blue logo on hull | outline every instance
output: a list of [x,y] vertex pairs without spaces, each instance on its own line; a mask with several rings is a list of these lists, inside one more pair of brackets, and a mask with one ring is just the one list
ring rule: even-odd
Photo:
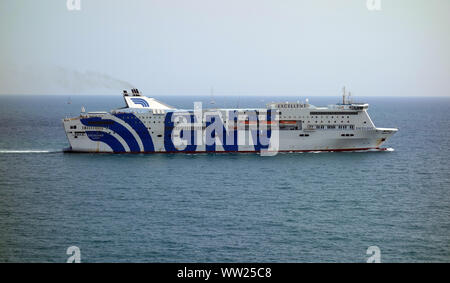
[[[225,128],[221,119],[219,115],[208,115],[206,118],[206,151],[211,152],[216,152],[216,137],[218,137],[225,151],[233,152],[238,150],[238,139],[237,130],[235,129],[228,131]],[[237,116],[236,112],[230,112],[230,121],[237,122]]]
[[[195,144],[196,132],[194,129],[190,130],[189,134],[185,134],[185,130],[180,130],[180,138],[187,140],[188,144],[184,150],[178,150],[175,146],[172,139],[172,134],[174,126],[174,122],[172,120],[174,112],[170,112],[166,114],[164,123],[165,127],[164,134],[164,144],[166,152],[195,152],[198,146]],[[189,114],[184,114],[184,116],[189,116],[190,123],[195,123],[195,117],[190,110]],[[190,135],[190,140],[189,138]]]

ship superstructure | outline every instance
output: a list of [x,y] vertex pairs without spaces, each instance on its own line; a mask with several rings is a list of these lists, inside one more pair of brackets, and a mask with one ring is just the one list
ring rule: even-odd
[[382,144],[398,130],[394,128],[376,128],[367,111],[369,105],[364,103],[353,103],[347,98],[344,90],[342,103],[317,108],[307,102],[274,102],[267,104],[267,108],[243,109],[203,109],[200,104],[194,104],[194,108],[189,110],[175,108],[152,98],[144,96],[136,89],[132,89],[130,93],[124,89],[123,96],[127,106],[106,112],[82,112],[79,117],[63,119],[63,124],[70,146],[69,151],[75,152],[130,153],[173,153],[177,152],[192,153],[217,152],[259,152],[263,153],[325,151],[383,150]]

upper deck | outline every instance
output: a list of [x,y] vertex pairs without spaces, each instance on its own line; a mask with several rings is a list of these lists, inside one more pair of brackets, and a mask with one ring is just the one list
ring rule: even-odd
[[[264,112],[270,109],[276,110],[278,114],[285,114],[280,117],[286,119],[295,118],[299,115],[306,118],[305,115],[351,115],[355,115],[368,109],[369,105],[366,103],[354,103],[346,99],[344,94],[342,103],[331,104],[325,107],[318,107],[309,103],[308,99],[304,102],[273,102],[266,104],[266,108],[203,108],[201,104],[194,103],[194,109],[179,109],[168,105],[155,99],[144,96],[136,89],[132,89],[130,94],[125,89],[122,95],[127,106],[111,110],[109,114],[133,113],[147,115],[164,115],[170,112],[190,112],[194,111],[211,112],[237,112],[241,113],[250,112]],[[81,115],[83,117],[96,117],[108,114],[108,112],[103,112],[99,111],[86,113],[83,108]]]

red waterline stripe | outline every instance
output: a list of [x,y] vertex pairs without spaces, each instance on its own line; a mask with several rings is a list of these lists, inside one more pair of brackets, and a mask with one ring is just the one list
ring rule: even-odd
[[[101,151],[103,152],[89,151],[82,151],[66,150],[65,153],[91,153],[110,154],[114,153],[115,154],[173,154],[177,153],[188,154],[203,154],[207,153],[211,154],[216,153],[260,153],[260,151],[175,151],[153,152],[109,152]],[[377,147],[373,148],[366,148],[344,149],[331,149],[309,150],[284,150],[274,151],[277,153],[286,153],[307,152],[337,152],[360,151],[364,151],[374,149],[381,151],[386,151],[388,148],[380,148]]]

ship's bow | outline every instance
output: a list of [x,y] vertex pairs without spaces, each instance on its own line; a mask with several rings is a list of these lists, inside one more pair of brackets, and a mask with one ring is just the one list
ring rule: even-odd
[[376,142],[376,148],[380,148],[389,138],[395,134],[398,130],[397,128],[376,128],[377,135]]

